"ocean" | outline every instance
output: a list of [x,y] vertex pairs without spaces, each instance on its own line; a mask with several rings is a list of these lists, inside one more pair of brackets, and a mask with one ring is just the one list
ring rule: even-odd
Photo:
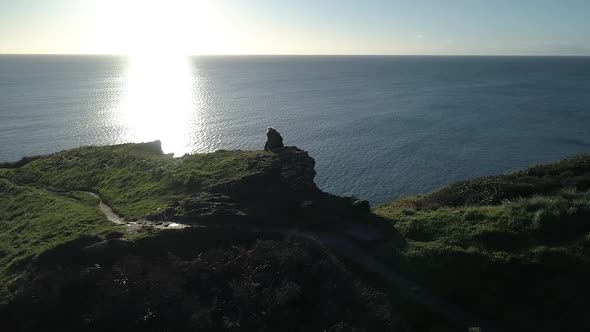
[[79,146],[162,140],[164,151],[176,154],[208,152],[220,149],[260,149],[264,147],[266,127],[271,126],[279,130],[287,144],[307,150],[316,161],[317,183],[323,190],[336,194],[365,198],[376,204],[402,196],[428,192],[458,180],[501,173],[590,151],[590,57],[437,57],[405,56],[279,56],[177,57],[153,56],[127,57],[105,56],[0,56],[0,161],[14,161],[24,156],[50,153]]

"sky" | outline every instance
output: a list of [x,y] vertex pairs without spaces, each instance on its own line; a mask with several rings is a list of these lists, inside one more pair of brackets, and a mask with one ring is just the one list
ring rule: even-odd
[[185,54],[354,54],[447,55],[590,55],[590,0],[291,0],[13,0],[0,0],[0,54],[141,54],[148,53]]

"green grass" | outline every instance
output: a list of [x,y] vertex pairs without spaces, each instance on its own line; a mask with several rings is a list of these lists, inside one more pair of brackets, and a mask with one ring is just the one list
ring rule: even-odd
[[[36,330],[53,326],[66,329],[137,330],[185,327],[224,330],[411,330],[415,327],[448,327],[444,321],[401,298],[399,293],[380,285],[381,291],[350,271],[347,266],[313,242],[271,234],[264,234],[215,228],[195,228],[176,231],[143,231],[139,234],[126,233],[125,227],[111,224],[98,208],[98,200],[82,191],[95,192],[118,213],[129,220],[149,218],[192,217],[218,213],[218,209],[252,207],[247,217],[256,217],[289,200],[298,204],[302,197],[315,200],[317,207],[299,215],[293,212],[291,205],[280,206],[271,217],[292,218],[303,223],[315,217],[324,221],[330,213],[348,218],[352,210],[348,200],[321,194],[313,189],[293,189],[281,179],[281,166],[305,157],[290,149],[275,153],[256,151],[224,151],[173,158],[162,153],[158,143],[96,147],[85,147],[0,165],[0,319],[7,328]],[[350,210],[336,211],[338,206]]]
[[121,229],[108,221],[98,208],[98,201],[87,194],[74,192],[65,196],[53,194],[36,188],[19,186],[5,179],[0,179],[0,284],[4,285],[8,279],[19,275],[24,271],[24,267],[35,257],[44,251],[84,235],[96,235],[101,236]]
[[586,330],[590,327],[585,319],[586,300],[590,293],[590,285],[586,282],[590,276],[590,193],[586,184],[590,169],[589,156],[579,156],[558,163],[536,166],[524,171],[502,176],[471,180],[451,185],[432,194],[406,198],[374,208],[376,214],[387,219],[406,238],[406,244],[400,250],[399,263],[409,274],[434,291],[480,316],[516,330]]
[[158,143],[129,144],[101,147],[85,147],[65,151],[49,156],[36,159],[14,169],[0,169],[0,177],[4,177],[20,184],[60,190],[88,190],[96,192],[117,212],[130,220],[162,216],[169,208],[182,215],[182,210],[176,208],[182,201],[220,191],[219,188],[268,172],[278,157],[273,153],[246,151],[219,151],[214,153],[189,155],[177,158],[162,154]]
[[551,194],[566,188],[573,188],[579,191],[585,191],[590,189],[590,155],[579,155],[574,157],[550,164],[533,166],[526,170],[498,176],[493,176],[458,182],[434,192],[417,198],[413,200],[414,207],[420,209],[434,209],[445,206],[454,207],[469,205],[495,205],[500,204],[505,200],[521,197],[528,197],[539,194]]
[[[108,221],[98,208],[98,201],[82,191],[96,192],[116,212],[128,220],[185,218],[189,219],[210,216],[226,216],[222,212],[239,210],[240,198],[247,205],[253,202],[264,207],[270,194],[278,199],[275,187],[265,185],[265,181],[279,183],[277,169],[283,155],[260,151],[218,151],[213,153],[189,155],[178,158],[163,154],[159,142],[138,144],[127,144],[98,147],[84,147],[60,152],[52,155],[27,158],[15,163],[0,164],[0,282],[26,272],[30,262],[40,254],[60,244],[85,236],[104,235],[120,228]],[[148,233],[142,231],[132,236],[140,237]]]
[[[590,293],[590,166],[590,156],[582,155],[552,164],[535,166],[521,172],[460,182],[426,195],[405,198],[374,208],[375,215],[389,222],[406,240],[387,247],[387,242],[374,247],[390,250],[396,265],[426,287],[478,316],[517,330],[590,330],[590,323],[585,321],[586,301]],[[173,158],[162,153],[158,142],[100,147],[85,147],[0,165],[0,284],[7,286],[17,280],[29,280],[33,288],[55,283],[74,289],[85,282],[90,261],[64,272],[58,269],[38,279],[34,273],[35,257],[51,255],[55,248],[66,248],[80,238],[91,236],[104,237],[114,232],[124,232],[122,228],[109,222],[97,207],[99,201],[80,191],[94,191],[119,214],[129,220],[165,218],[192,218],[210,215],[223,216],[222,211],[249,208],[250,218],[262,215],[289,199],[296,203],[303,199],[279,182],[282,159],[291,156],[259,151],[221,151]],[[223,307],[231,321],[212,316],[210,311],[220,307],[213,303],[193,303],[182,310],[184,321],[224,328],[245,324],[270,327],[283,321],[283,316],[296,322],[318,310],[295,312],[286,304],[274,318],[230,316],[255,306],[270,312],[280,297],[310,308],[323,291],[330,295],[320,308],[330,308],[330,301],[339,304],[340,294],[354,288],[356,293],[343,300],[348,309],[370,304],[372,296],[382,303],[365,312],[388,311],[378,317],[360,316],[344,323],[353,326],[391,326],[395,320],[383,295],[373,290],[364,295],[340,264],[297,242],[276,241],[231,249],[235,239],[229,233],[217,238],[191,230],[177,233],[138,234],[131,242],[133,259],[116,257],[91,283],[104,282],[103,289],[116,292],[124,304],[133,304],[134,297],[109,284],[123,268],[136,273],[143,265],[154,284],[144,284],[141,274],[136,275],[136,291],[146,297],[141,305],[150,304],[150,292],[143,292],[153,286],[161,293],[155,300],[164,312],[169,294],[181,301],[185,292],[244,303],[241,308]],[[203,282],[201,273],[214,274],[229,267],[230,278],[210,286],[225,290],[217,295],[190,288]],[[300,219],[346,214],[345,205],[334,203]],[[307,327],[327,329],[340,326],[341,313],[327,313],[328,321]],[[186,269],[200,259],[202,249],[210,256],[210,262],[198,273]],[[344,278],[335,291],[329,283],[315,289],[314,283],[335,271],[331,279]],[[292,207],[287,204],[270,216],[284,218]],[[140,318],[154,308],[131,308],[132,314]],[[55,302],[68,306],[78,302],[57,296]],[[203,308],[202,317],[190,316],[190,308]],[[168,284],[168,273],[174,273],[179,285]],[[88,297],[102,298],[87,287]],[[176,256],[169,262],[165,256],[174,251]],[[311,274],[301,274],[294,270],[315,271]],[[255,286],[260,276],[265,287]],[[23,297],[25,307],[32,303]]]
[[168,212],[181,217],[194,212],[188,208],[191,204],[198,206],[197,213],[215,214],[219,204],[215,202],[208,206],[207,201],[213,199],[226,187],[239,186],[241,181],[270,172],[278,158],[275,154],[260,152],[223,151],[207,154],[188,155],[180,158],[174,158],[161,152],[159,142],[140,144],[128,144],[100,147],[84,147],[65,151],[51,155],[24,159],[15,163],[2,164],[0,170],[0,281],[7,280],[11,274],[23,273],[28,262],[47,249],[82,236],[103,235],[118,228],[107,220],[98,208],[98,201],[80,190],[97,192],[115,211],[129,220],[164,217]]

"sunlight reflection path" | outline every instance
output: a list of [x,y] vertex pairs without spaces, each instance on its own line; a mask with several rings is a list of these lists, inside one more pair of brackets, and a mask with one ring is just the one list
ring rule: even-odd
[[125,129],[124,140],[134,142],[161,140],[164,153],[173,153],[178,156],[192,152],[191,131],[199,130],[193,126],[197,121],[193,117],[197,115],[197,103],[194,91],[197,80],[189,59],[182,56],[131,56],[127,72],[124,95],[116,112],[120,123]]

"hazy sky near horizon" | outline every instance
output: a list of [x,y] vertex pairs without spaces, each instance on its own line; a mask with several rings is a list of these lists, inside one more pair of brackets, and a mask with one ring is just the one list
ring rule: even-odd
[[590,1],[586,0],[299,0],[158,0],[0,0],[0,53],[10,54],[37,53],[133,54],[138,53],[225,54],[414,54],[437,55],[457,54],[480,55],[590,55]]

